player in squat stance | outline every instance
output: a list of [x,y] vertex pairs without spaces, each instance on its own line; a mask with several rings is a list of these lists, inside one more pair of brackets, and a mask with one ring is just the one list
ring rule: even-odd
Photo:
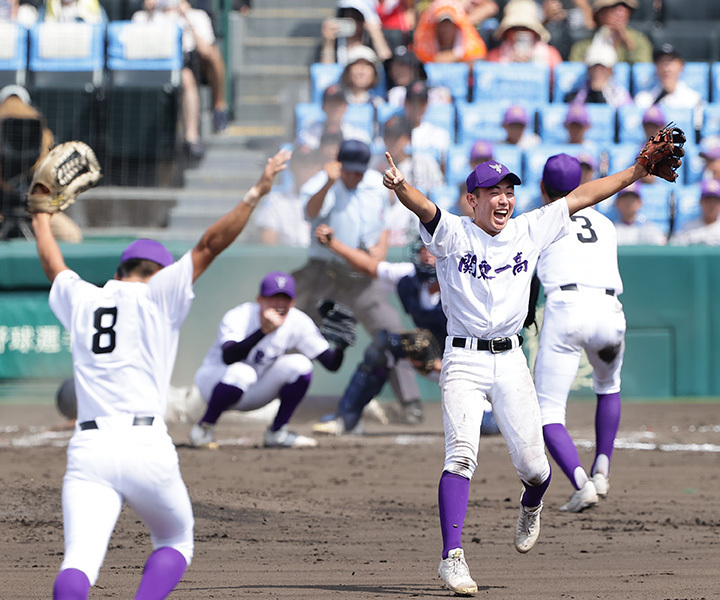
[[98,576],[113,529],[125,501],[149,528],[155,551],[147,559],[135,600],[165,599],[179,582],[193,555],[193,517],[190,499],[180,473],[177,454],[163,419],[181,326],[193,300],[193,283],[240,233],[258,201],[270,190],[275,175],[284,168],[290,154],[282,150],[269,160],[260,179],[237,206],[208,229],[196,246],[176,262],[160,242],[143,239],[133,242],[123,251],[115,278],[100,288],[84,280],[67,266],[51,231],[49,212],[35,212],[32,217],[39,256],[44,272],[52,283],[49,299],[51,309],[71,335],[74,375],[77,398],[77,425],[68,447],[68,458],[62,496],[65,542],[65,557],[53,588],[53,600],[85,600]]
[[[607,496],[609,467],[621,413],[620,380],[624,351],[625,317],[618,297],[624,290],[617,263],[616,229],[609,219],[592,208],[585,208],[571,216],[570,233],[540,253],[537,271],[546,296],[543,322],[534,372],[535,383],[542,417],[544,439],[549,452],[577,490],[559,510],[577,513],[598,503],[598,497]],[[565,426],[567,398],[577,371],[583,348],[593,369],[593,384],[597,397],[595,424],[596,434],[596,453],[589,477],[581,464],[578,453]],[[541,183],[541,191],[545,204],[557,201],[580,185],[582,170],[578,160],[566,154],[560,154],[547,159]]]
[[[535,389],[521,345],[520,332],[527,314],[530,283],[540,252],[569,232],[571,215],[610,196],[648,174],[651,164],[646,160],[616,174],[584,184],[556,202],[511,219],[515,203],[514,187],[521,179],[495,160],[482,163],[467,177],[467,201],[474,216],[460,217],[444,212],[406,181],[387,152],[388,169],[384,172],[384,185],[395,192],[399,200],[420,218],[420,236],[437,259],[436,267],[448,324],[440,383],[446,446],[444,467],[439,486],[439,507],[443,547],[438,573],[448,589],[463,596],[477,593],[477,585],[470,575],[460,540],[467,509],[470,480],[476,469],[481,420],[480,399],[487,397],[491,401],[494,414],[524,488],[520,500],[521,506],[513,540],[517,552],[526,553],[534,546],[539,535],[542,498],[550,482],[551,468],[544,449],[540,412]],[[672,178],[683,153],[679,136],[677,145],[667,141],[671,151],[666,165]]]

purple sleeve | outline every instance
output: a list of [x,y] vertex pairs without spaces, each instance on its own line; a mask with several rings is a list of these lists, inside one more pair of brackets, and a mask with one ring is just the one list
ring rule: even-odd
[[260,329],[259,329],[240,342],[229,341],[224,343],[222,347],[222,353],[223,361],[228,365],[241,361],[246,358],[252,349],[265,335]]
[[336,346],[336,347],[328,349],[317,356],[317,360],[328,370],[333,372],[338,371],[342,364],[344,356],[344,348]]
[[436,212],[433,218],[429,222],[425,223],[421,222],[423,226],[428,232],[430,235],[434,235],[434,233],[439,222],[441,214],[439,207],[436,207]]

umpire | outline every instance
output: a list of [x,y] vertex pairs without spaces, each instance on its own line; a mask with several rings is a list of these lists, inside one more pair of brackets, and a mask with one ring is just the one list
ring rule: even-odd
[[[339,150],[337,160],[327,163],[322,170],[302,187],[301,196],[305,204],[305,216],[311,223],[313,230],[320,224],[326,224],[333,228],[336,238],[352,248],[362,248],[378,259],[383,259],[386,253],[389,230],[386,220],[390,207],[389,195],[383,185],[381,173],[368,169],[371,154],[368,145],[358,140],[345,140]],[[352,308],[358,320],[373,338],[378,331],[401,332],[404,328],[400,315],[389,302],[386,291],[377,280],[358,273],[343,259],[335,255],[313,238],[309,251],[309,262],[293,274],[296,280],[296,307],[310,315],[319,326],[320,316],[316,308],[320,299],[331,298]],[[420,394],[412,365],[406,360],[400,360],[392,370],[389,378],[395,394],[401,405],[401,413],[407,423],[416,424],[422,422],[422,412],[419,400]]]

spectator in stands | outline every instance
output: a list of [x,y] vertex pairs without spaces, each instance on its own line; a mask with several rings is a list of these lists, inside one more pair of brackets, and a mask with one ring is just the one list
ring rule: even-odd
[[349,104],[370,103],[376,105],[385,102],[375,89],[379,81],[379,59],[373,50],[366,46],[355,46],[347,52],[347,63],[342,73],[340,82],[346,98]]
[[[642,119],[642,125],[645,139],[649,139],[663,127],[668,123],[664,114],[658,105],[651,105],[644,113]],[[657,178],[655,175],[648,175],[640,180],[641,183],[646,184],[654,184],[662,180]],[[644,146],[644,141],[640,146]]]
[[547,65],[552,71],[556,65],[562,62],[562,58],[558,50],[549,44],[550,34],[539,20],[536,6],[533,0],[513,0],[505,6],[503,18],[494,34],[496,38],[500,40],[500,44],[489,52],[487,56],[488,61],[503,63],[531,63]]
[[590,118],[587,110],[583,104],[574,103],[569,105],[564,122],[564,126],[568,133],[568,143],[587,145],[590,143],[584,138],[591,125]]
[[400,31],[406,34],[410,33],[415,27],[415,20],[414,0],[378,0],[377,10],[383,30],[393,30]]
[[424,119],[429,103],[429,89],[426,81],[415,81],[406,89],[405,106],[405,115],[412,128],[412,146],[414,150],[435,150],[445,154],[449,148],[452,142],[449,131]]
[[542,13],[541,21],[551,35],[550,44],[558,49],[563,59],[567,59],[572,42],[579,37],[578,32],[588,29],[594,29],[594,23],[592,11],[589,0],[535,0]]
[[712,179],[720,180],[720,143],[717,143],[700,152],[700,156],[705,162],[705,168],[703,174],[703,180]]
[[337,130],[332,131],[326,128],[321,137],[318,150],[324,164],[330,161],[334,161],[338,154],[339,149],[343,142],[343,136],[341,131]]
[[24,3],[22,4],[17,0],[0,0],[0,22],[5,21],[15,21],[23,25],[26,29],[30,29],[38,20],[38,11],[36,7],[31,4]]
[[96,23],[107,23],[108,19],[104,9],[97,0],[46,0],[39,12],[39,20],[46,22],[82,22],[95,24]]
[[[493,146],[489,141],[483,140],[476,140],[470,148],[468,163],[471,171],[478,165],[493,159],[494,150]],[[473,216],[473,208],[466,202],[467,190],[464,180],[459,186],[459,195],[457,203],[457,213],[463,216]]]
[[657,104],[663,107],[682,108],[694,108],[702,103],[703,99],[699,92],[689,87],[685,82],[680,79],[684,68],[685,62],[676,49],[672,44],[666,43],[655,50],[653,57],[657,82],[651,89],[639,92],[635,97],[635,102],[638,107],[645,109]]
[[586,53],[591,44],[600,42],[611,44],[616,50],[619,62],[635,63],[640,62],[652,62],[652,44],[649,38],[641,32],[628,25],[632,12],[638,5],[638,0],[594,0],[592,7],[596,28],[591,37],[574,43],[570,51],[569,61],[584,61]]
[[581,166],[581,184],[582,184],[595,179],[596,161],[592,155],[588,153],[582,153],[576,156]]
[[670,241],[671,245],[699,245],[716,246],[720,245],[720,180],[706,180],[701,183],[700,206],[701,216],[697,219],[688,222],[682,230],[671,237]]
[[608,44],[597,43],[590,46],[585,57],[585,63],[587,67],[587,73],[579,88],[566,94],[564,101],[578,103],[603,103],[616,108],[633,102],[632,97],[627,89],[617,83],[613,76],[613,69],[617,61],[617,54],[614,48]]
[[524,150],[537,145],[541,143],[541,137],[528,129],[529,121],[527,113],[524,107],[520,105],[512,105],[506,109],[503,117],[502,126],[506,133],[505,143],[518,146],[520,149]]
[[417,57],[422,63],[434,62],[438,63],[469,62],[484,58],[487,52],[485,43],[471,22],[462,4],[456,0],[435,0],[421,16],[414,34],[413,47]]
[[[494,16],[498,13],[499,9],[498,3],[494,0],[460,0],[471,24],[478,30],[484,21]],[[414,0],[416,17],[421,17],[434,0]]]
[[642,207],[641,185],[636,183],[620,191],[617,195],[614,203],[618,214],[614,221],[616,229],[618,245],[664,245],[667,241],[666,236],[654,222],[648,220],[640,211]]
[[[403,106],[407,87],[416,80],[427,81],[427,76],[423,65],[417,58],[412,51],[405,46],[397,46],[393,51],[393,58],[386,63],[386,69],[388,85],[387,100],[389,105],[398,106]],[[450,90],[443,86],[434,86],[429,88],[429,103],[451,103],[453,99]]]
[[323,40],[320,52],[320,62],[325,64],[338,63],[344,66],[348,64],[348,55],[351,49],[358,46],[370,46],[382,62],[388,60],[392,54],[382,30],[382,25],[374,4],[371,0],[338,0],[336,4],[336,16],[324,20],[322,26],[322,36]]

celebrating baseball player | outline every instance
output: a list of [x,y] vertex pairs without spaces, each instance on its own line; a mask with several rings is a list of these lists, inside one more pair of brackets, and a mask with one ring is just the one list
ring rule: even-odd
[[[623,291],[617,260],[617,247],[615,227],[609,219],[592,208],[585,208],[571,216],[570,233],[541,252],[536,270],[546,295],[544,316],[534,374],[535,382],[542,418],[544,438],[548,451],[577,490],[559,510],[577,513],[598,503],[598,497],[607,496],[609,467],[621,413],[620,378],[624,352],[625,317],[618,297]],[[593,369],[593,384],[597,397],[595,425],[596,433],[596,455],[589,476],[581,465],[577,450],[565,426],[567,398],[578,368],[583,348]],[[577,159],[566,154],[560,154],[548,158],[540,185],[543,199],[547,205],[566,196],[580,184],[582,169]]]
[[[385,330],[380,331],[366,350],[362,361],[350,380],[339,402],[335,413],[325,416],[312,427],[315,433],[338,435],[349,433],[359,433],[361,429],[360,421],[363,409],[381,390],[387,379],[389,367],[396,358],[409,358],[419,372],[437,382],[441,366],[441,349],[445,343],[447,321],[440,302],[440,290],[435,271],[435,258],[420,241],[412,247],[413,262],[392,263],[375,259],[366,252],[348,246],[335,238],[331,227],[321,224],[316,228],[315,236],[324,245],[343,258],[357,271],[380,281],[388,287],[396,291],[404,308],[418,328],[408,332],[392,333]],[[483,416],[482,431],[488,435],[499,432],[488,402]]]
[[572,215],[616,193],[649,173],[662,173],[674,182],[685,138],[676,128],[670,137],[650,140],[633,166],[615,174],[583,184],[563,198],[511,220],[515,202],[514,188],[522,180],[495,160],[480,164],[468,175],[466,201],[472,209],[473,217],[460,217],[444,212],[408,183],[387,152],[388,169],[384,172],[384,185],[395,192],[399,200],[419,217],[421,238],[437,259],[436,269],[442,292],[442,305],[448,320],[440,383],[446,446],[444,467],[439,486],[439,508],[443,547],[438,573],[447,588],[459,595],[472,595],[478,591],[465,560],[461,538],[468,502],[470,480],[476,470],[481,420],[479,399],[488,398],[523,486],[514,540],[516,550],[524,554],[533,548],[539,536],[542,499],[550,481],[551,467],[545,454],[540,411],[533,382],[521,346],[521,331],[527,312],[531,278],[540,253],[569,232]]
[[287,424],[304,397],[310,385],[313,371],[312,359],[317,359],[327,370],[336,371],[341,367],[345,345],[337,344],[331,349],[328,342],[310,317],[295,307],[295,279],[285,272],[272,272],[263,277],[257,301],[242,304],[227,312],[220,323],[217,336],[195,376],[195,383],[208,404],[205,414],[190,430],[190,443],[196,447],[218,448],[214,433],[215,426],[221,414],[228,409],[247,411],[258,409],[279,397],[280,405],[274,420],[265,433],[264,442],[265,447],[299,448],[317,446],[317,440],[290,431]]
[[50,307],[71,336],[77,407],[77,424],[69,445],[62,497],[65,540],[65,556],[53,588],[53,600],[85,600],[96,581],[107,550],[108,542],[125,501],[149,528],[154,550],[146,562],[135,600],[165,599],[179,582],[193,555],[193,513],[188,493],[180,473],[177,454],[163,419],[181,326],[193,300],[193,283],[241,232],[258,201],[270,190],[275,175],[284,169],[290,153],[282,151],[269,159],[259,180],[234,209],[210,226],[196,246],[176,262],[161,243],[147,239],[136,240],[124,250],[114,279],[99,287],[85,281],[67,266],[49,227],[52,214],[66,207],[82,191],[97,184],[101,170],[90,147],[78,142],[67,142],[48,155],[49,168],[39,168],[28,198],[41,266],[52,284],[49,297]]

